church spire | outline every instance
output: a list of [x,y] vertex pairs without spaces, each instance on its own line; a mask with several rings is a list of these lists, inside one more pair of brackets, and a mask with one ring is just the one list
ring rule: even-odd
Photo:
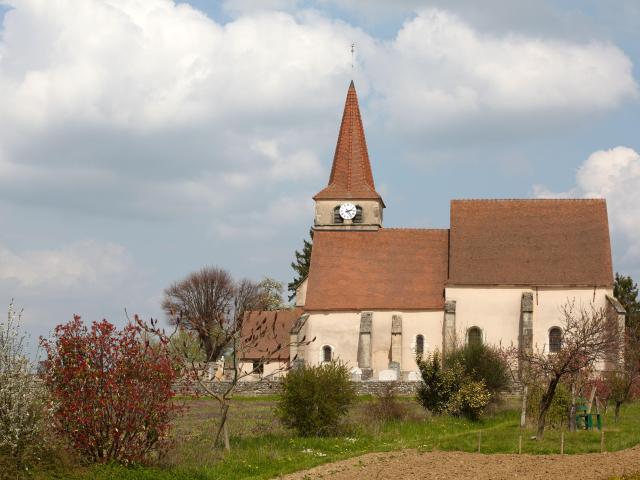
[[370,199],[382,202],[380,195],[376,192],[360,113],[356,91],[353,81],[351,81],[347,95],[328,186],[315,196],[314,200],[344,200],[351,199],[366,200]]

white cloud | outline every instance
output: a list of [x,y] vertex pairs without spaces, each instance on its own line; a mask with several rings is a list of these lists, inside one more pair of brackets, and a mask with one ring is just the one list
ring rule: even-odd
[[313,151],[306,149],[299,150],[288,155],[283,155],[277,141],[271,140],[261,140],[255,142],[253,146],[254,151],[258,152],[268,158],[272,162],[268,172],[272,178],[280,180],[296,180],[314,178],[318,178],[323,171],[320,163]]
[[225,11],[233,15],[241,15],[258,11],[277,10],[292,10],[299,5],[299,0],[224,0],[222,3]]
[[610,222],[614,236],[613,241],[614,250],[620,251],[619,261],[626,269],[640,268],[640,204],[640,154],[631,148],[619,146],[608,150],[597,151],[591,154],[578,170],[576,176],[576,185],[566,192],[554,193],[539,185],[534,186],[534,193],[541,198],[594,197],[606,197]]
[[350,28],[318,16],[309,16],[298,22],[290,15],[271,12],[242,17],[223,26],[185,4],[175,5],[171,0],[121,0],[117,1],[95,0],[42,2],[34,0],[23,0],[6,14],[2,45],[0,87],[9,94],[3,96],[3,110],[14,120],[42,127],[66,120],[100,123],[144,130],[195,122],[212,117],[226,122],[243,114],[277,116],[287,111],[299,111],[301,106],[322,108],[335,84],[330,78],[349,69],[345,46],[350,40]]
[[55,291],[63,290],[96,288],[100,289],[112,287],[116,278],[120,278],[129,272],[132,266],[132,260],[129,254],[123,246],[115,244],[89,240],[68,245],[58,249],[15,251],[0,244],[0,281],[16,283],[19,287],[30,289],[44,288]]
[[406,23],[391,44],[383,51],[366,55],[380,97],[379,104],[388,114],[388,123],[399,131],[425,132],[450,129],[462,122],[476,122],[475,129],[500,122],[507,126],[515,118],[519,118],[523,125],[530,125],[530,116],[543,115],[550,119],[568,117],[573,118],[580,113],[604,111],[618,106],[624,99],[637,96],[638,88],[632,74],[632,63],[622,51],[612,44],[595,41],[585,44],[513,34],[495,35],[479,32],[456,16],[441,10],[425,10]]
[[238,240],[245,239],[271,239],[279,235],[284,228],[293,225],[298,225],[308,222],[313,216],[313,203],[309,195],[306,193],[297,195],[281,194],[265,204],[263,208],[247,213],[240,213],[232,212],[214,226],[211,232],[213,236],[224,239],[234,239]]
[[91,213],[146,216],[184,216],[219,210],[235,195],[262,194],[276,184],[296,180],[302,190],[322,172],[316,151],[324,149],[329,122],[333,134],[351,66],[347,48],[353,38],[363,34],[348,25],[309,12],[299,16],[265,11],[242,16],[222,26],[188,5],[166,0],[65,0],[51,2],[5,0],[15,8],[6,13],[0,40],[0,153],[0,195],[7,202],[38,204]]
[[[367,124],[385,123],[394,129],[394,136],[414,135],[421,153],[427,135],[441,133],[471,140],[479,130],[507,128],[527,132],[532,120],[550,124],[558,118],[573,119],[613,108],[637,94],[629,59],[615,46],[603,42],[578,43],[512,34],[488,35],[444,10],[425,10],[403,25],[393,40],[380,40],[343,21],[330,19],[316,11],[276,12],[268,8],[295,9],[296,1],[279,0],[257,7],[251,0],[238,5],[238,17],[222,25],[188,5],[167,0],[3,0],[14,8],[6,13],[0,40],[0,167],[0,197],[5,201],[109,215],[132,215],[154,217],[214,214],[227,205],[251,194],[265,196],[309,194],[318,189],[323,170],[318,152],[328,152],[335,140],[338,117],[349,77],[355,74]],[[357,68],[352,73],[348,48],[352,41],[357,42]],[[243,207],[247,214],[256,208],[247,202]]]

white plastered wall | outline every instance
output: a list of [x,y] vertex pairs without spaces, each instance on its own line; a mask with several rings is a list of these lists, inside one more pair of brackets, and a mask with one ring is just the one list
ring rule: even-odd
[[296,290],[295,301],[295,307],[304,307],[306,300],[307,289],[308,283],[308,278],[305,279],[299,286]]
[[[374,372],[374,378],[378,378],[376,373],[389,368],[391,341],[391,325],[393,315],[400,315],[402,319],[402,347],[401,372],[417,371],[415,360],[415,340],[419,333],[425,337],[425,352],[442,349],[442,333],[443,311],[373,311],[372,328],[372,365]],[[357,357],[361,312],[332,312],[330,313],[311,313],[305,327],[305,334],[308,339],[317,338],[314,342],[305,347],[304,358],[307,363],[316,364],[322,361],[322,347],[327,344],[333,348],[334,358],[343,361],[351,368],[358,366]]]
[[[274,379],[286,374],[285,369],[288,363],[277,360],[274,360],[264,364],[264,370],[262,375],[255,373],[242,378],[243,381],[256,381],[262,378],[267,378]],[[253,368],[253,361],[244,361],[239,363],[238,368],[241,374],[252,372]]]
[[465,342],[467,329],[475,325],[483,331],[483,342],[496,345],[502,343],[503,346],[518,345],[520,315],[522,292],[529,292],[533,293],[533,347],[547,350],[549,328],[562,325],[560,310],[568,301],[575,300],[577,306],[583,306],[589,308],[592,303],[598,309],[606,306],[606,295],[612,295],[612,290],[607,288],[595,288],[525,287],[446,287],[446,300],[456,300],[456,333],[459,343]]

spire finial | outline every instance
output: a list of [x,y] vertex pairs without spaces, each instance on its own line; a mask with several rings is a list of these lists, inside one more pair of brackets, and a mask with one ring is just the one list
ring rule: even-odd
[[352,71],[354,68],[354,59],[355,47],[355,43],[352,43],[351,46],[351,65]]

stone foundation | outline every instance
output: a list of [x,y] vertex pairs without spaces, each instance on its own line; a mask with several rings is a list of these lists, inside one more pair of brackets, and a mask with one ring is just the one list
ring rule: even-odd
[[[362,381],[360,382],[352,382],[356,389],[357,395],[375,395],[383,392],[388,385],[394,385],[396,394],[400,396],[414,396],[419,382],[398,381],[391,382],[387,381]],[[280,381],[268,381],[252,382],[246,381],[238,383],[234,395],[251,397],[256,396],[278,395],[280,392]],[[230,386],[228,382],[213,382],[207,385],[215,391],[221,393]],[[194,385],[193,390],[196,391],[200,390],[198,386]]]

